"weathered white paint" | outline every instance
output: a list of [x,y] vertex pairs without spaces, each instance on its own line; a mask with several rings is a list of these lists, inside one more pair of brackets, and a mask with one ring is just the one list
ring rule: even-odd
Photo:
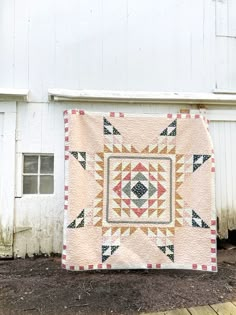
[[[14,226],[14,253],[21,256],[42,252],[61,252],[63,208],[64,142],[62,113],[65,108],[79,107],[95,111],[115,111],[151,113],[178,112],[182,105],[196,111],[199,103],[211,103],[207,114],[211,122],[210,126],[216,150],[217,176],[216,180],[217,198],[217,208],[220,219],[220,236],[227,236],[227,228],[236,228],[235,218],[236,212],[235,173],[235,131],[236,115],[235,106],[229,106],[229,102],[235,105],[234,95],[230,93],[222,98],[218,95],[212,96],[214,100],[207,98],[213,90],[236,91],[236,78],[235,0],[229,0],[85,0],[70,0],[66,2],[61,0],[1,0],[0,5],[0,36],[1,40],[0,59],[0,88],[29,89],[28,102],[17,102],[16,137],[16,151],[15,208],[11,206],[9,219],[15,211]],[[55,194],[51,196],[22,196],[22,153],[55,153]],[[48,90],[56,87],[60,90],[86,90],[99,91],[101,97],[76,94],[73,101],[77,99],[80,103],[73,103],[71,95],[69,102],[48,102]],[[103,90],[124,91],[127,99],[104,98]],[[0,111],[5,119],[13,103],[0,103]],[[142,91],[144,99],[131,102],[129,93],[135,94],[131,91]],[[158,91],[168,96],[157,104],[153,104]],[[14,119],[13,114],[9,125],[13,129]],[[189,95],[190,100],[182,99],[183,95]],[[12,149],[6,149],[8,153],[14,154]],[[178,93],[174,99],[173,90]],[[55,94],[53,98],[64,96]],[[154,99],[150,91],[154,91]],[[197,99],[196,93],[202,97]],[[214,106],[220,104],[225,106]]]
[[[16,230],[14,242],[14,254],[20,256],[24,256],[27,252],[30,256],[35,253],[48,253],[61,251],[61,242],[63,215],[63,202],[64,154],[63,149],[64,145],[62,109],[57,109],[52,105],[45,103],[18,103],[17,130],[17,164],[16,193],[17,197],[16,199],[15,226]],[[22,195],[22,153],[53,153],[55,157],[54,166],[55,178],[54,191],[54,195]]]
[[4,88],[0,88],[0,101],[27,101],[28,99],[28,95],[29,91],[26,89],[16,89]]
[[[0,54],[0,87],[9,87],[26,88],[30,89],[30,99],[34,102],[48,101],[47,89],[54,87],[65,89],[128,90],[152,91],[205,92],[211,92],[220,76],[216,78],[215,69],[221,65],[216,64],[216,57],[221,59],[224,50],[216,50],[215,43],[215,12],[217,1],[207,0],[121,0],[117,1],[103,0],[71,0],[67,2],[60,0],[2,0],[0,4],[0,16],[1,20],[0,35],[2,39]],[[222,86],[226,88],[227,84],[223,81]],[[228,63],[228,59],[223,62]]]
[[215,89],[214,88],[213,93],[218,94],[231,94],[236,95],[236,90],[227,90]]
[[141,0],[137,1],[131,0],[112,1],[108,0],[70,0],[69,2],[52,0],[2,0],[0,4],[0,16],[1,20],[0,33],[1,40],[0,61],[0,86],[7,87],[27,88],[31,90],[30,99],[35,102],[47,101],[47,89],[51,87],[74,89],[138,90],[149,91],[209,92],[216,87],[226,89],[232,88],[236,85],[235,64],[236,45],[235,40],[235,20],[234,16],[235,0],[177,0]]
[[112,91],[102,90],[98,91],[92,90],[76,90],[54,89],[48,89],[49,99],[56,101],[66,101],[89,102],[94,102],[107,103],[111,102],[116,103],[146,104],[144,103],[155,104],[181,104],[183,105],[188,104],[211,105],[236,105],[236,93],[221,93],[223,94],[215,93],[193,93],[181,92],[183,93],[175,92],[156,92],[126,91]]
[[235,90],[236,75],[235,68],[236,40],[236,21],[235,17],[236,9],[236,2],[233,0],[227,0],[219,1],[216,0],[216,39],[215,43],[216,53],[216,88],[227,90]]
[[224,0],[222,1],[216,1],[216,34],[217,36],[230,37],[236,37],[236,21],[235,16],[236,8],[236,4],[235,0]]
[[5,256],[12,256],[13,235],[14,213],[14,194],[15,172],[15,134],[16,112],[16,105],[14,102],[2,103],[0,101],[0,170],[0,257]]
[[222,238],[227,238],[228,234],[228,229],[236,229],[236,163],[235,165],[236,157],[236,148],[235,144],[236,134],[236,119],[233,121],[212,121],[210,125],[210,129],[213,139],[215,151],[216,159],[216,204],[217,212],[219,220],[219,233]]

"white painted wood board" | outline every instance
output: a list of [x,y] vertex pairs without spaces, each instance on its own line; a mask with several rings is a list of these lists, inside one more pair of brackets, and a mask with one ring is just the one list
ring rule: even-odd
[[0,147],[1,152],[0,157],[0,225],[0,257],[11,257],[13,253],[13,235],[14,213],[14,205],[15,161],[15,134],[16,112],[16,106],[15,102],[9,103],[5,104],[0,102]]
[[[67,3],[63,1],[49,0],[43,0],[39,2],[35,0],[5,0],[0,2],[0,11],[3,17],[0,26],[0,34],[2,39],[0,54],[0,86],[7,87],[26,88],[30,89],[30,101],[35,102],[42,102],[47,101],[47,89],[53,87],[72,89],[97,89],[192,92],[210,92],[218,86],[223,88],[236,87],[234,71],[228,71],[229,79],[225,74],[225,65],[231,69],[235,66],[234,52],[234,44],[221,45],[216,46],[215,23],[215,5],[220,1],[172,0],[145,0],[133,1],[124,0],[118,1],[98,0],[71,0]],[[224,51],[228,45],[227,53]]]

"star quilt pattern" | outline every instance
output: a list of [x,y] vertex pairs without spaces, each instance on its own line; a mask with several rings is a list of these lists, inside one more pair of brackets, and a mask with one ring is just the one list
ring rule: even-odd
[[64,112],[65,132],[65,201],[64,240],[62,260],[63,268],[71,270],[108,269],[154,269],[166,268],[217,271],[216,256],[216,227],[214,185],[215,162],[213,148],[206,119],[200,115],[182,114],[154,115],[135,115],[120,113],[94,113],[81,110],[68,110]]

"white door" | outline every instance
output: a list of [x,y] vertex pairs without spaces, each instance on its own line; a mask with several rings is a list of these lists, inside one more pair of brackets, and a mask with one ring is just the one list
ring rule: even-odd
[[[14,199],[15,177],[15,126],[16,122],[15,103],[6,104],[8,105],[8,107],[4,106],[6,103],[4,104],[0,102],[0,257],[11,257],[13,254],[12,250],[13,246],[13,232],[14,210]],[[7,108],[7,112],[6,112],[4,108]]]

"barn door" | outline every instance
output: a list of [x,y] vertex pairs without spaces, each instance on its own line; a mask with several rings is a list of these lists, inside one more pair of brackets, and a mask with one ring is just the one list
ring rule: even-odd
[[14,198],[15,176],[15,133],[16,113],[14,112],[14,108],[13,104],[9,104],[9,111],[13,106],[13,111],[7,112],[1,112],[1,102],[0,105],[0,258],[14,255],[12,250],[13,246],[13,231],[14,209]]

